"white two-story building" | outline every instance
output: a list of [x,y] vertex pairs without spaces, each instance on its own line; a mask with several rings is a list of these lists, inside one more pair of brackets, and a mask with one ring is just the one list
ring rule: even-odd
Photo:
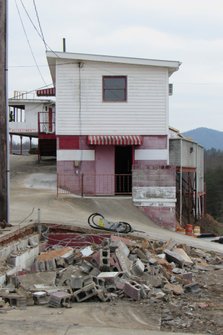
[[31,93],[15,91],[14,96],[8,100],[9,112],[9,126],[10,142],[11,146],[10,151],[12,151],[13,136],[19,136],[21,141],[20,146],[20,155],[23,152],[22,147],[23,138],[30,138],[30,150],[31,148],[31,142],[34,137],[38,142],[38,153],[39,159],[44,156],[56,156],[56,148],[55,125],[55,101],[48,99],[42,97],[42,94],[52,97],[54,94],[54,89],[46,89],[44,91],[39,89],[36,93]]
[[175,178],[175,171],[169,167],[169,129],[169,77],[179,69],[180,62],[174,61],[143,59],[124,57],[105,56],[60,52],[53,52],[47,51],[47,57],[52,77],[56,90],[56,123],[57,157],[58,187],[80,195],[110,195],[133,194],[133,200],[136,205],[143,209],[145,213],[163,226],[173,227],[175,223],[175,203],[176,199]]

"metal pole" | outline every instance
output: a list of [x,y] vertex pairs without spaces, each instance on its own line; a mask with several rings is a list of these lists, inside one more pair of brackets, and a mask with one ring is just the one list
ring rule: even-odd
[[63,52],[66,52],[66,40],[67,39],[63,38]]
[[180,141],[180,224],[182,227],[182,138]]
[[8,149],[9,145],[8,130],[8,119],[7,86],[7,0],[0,0],[0,222],[5,222],[7,226],[9,222],[9,156]]

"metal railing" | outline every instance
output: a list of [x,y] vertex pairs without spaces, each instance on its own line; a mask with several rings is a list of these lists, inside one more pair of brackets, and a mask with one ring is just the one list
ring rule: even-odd
[[78,175],[74,174],[57,174],[57,195],[66,193],[75,194],[81,196],[103,196],[126,195],[132,195],[132,175],[130,174],[82,174]]
[[54,134],[55,132],[55,112],[39,112],[38,115],[38,131],[39,133],[48,134]]

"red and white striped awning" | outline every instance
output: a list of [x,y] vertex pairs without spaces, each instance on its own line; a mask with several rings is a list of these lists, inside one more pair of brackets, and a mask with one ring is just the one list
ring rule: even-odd
[[89,135],[88,138],[88,144],[91,145],[142,145],[142,137],[138,135]]
[[55,87],[53,87],[51,88],[41,89],[36,91],[36,95],[39,96],[55,96]]

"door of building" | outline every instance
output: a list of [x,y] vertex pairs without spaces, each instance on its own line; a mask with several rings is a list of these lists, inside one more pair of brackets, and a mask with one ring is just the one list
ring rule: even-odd
[[115,149],[115,193],[118,194],[131,194],[132,192],[132,146],[116,146]]

